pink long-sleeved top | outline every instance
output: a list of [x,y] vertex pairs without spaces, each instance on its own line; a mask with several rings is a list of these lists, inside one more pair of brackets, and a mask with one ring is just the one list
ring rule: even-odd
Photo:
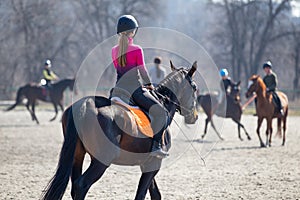
[[129,42],[127,51],[126,56],[126,66],[123,67],[119,65],[118,60],[118,54],[119,46],[117,45],[112,48],[112,58],[114,66],[117,72],[117,85],[123,87],[137,87],[142,85],[139,81],[140,77],[141,76],[144,85],[145,84],[149,84],[150,80],[147,69],[146,69],[144,61],[144,56],[142,48],[138,45],[133,44],[133,40],[132,38],[128,38]]

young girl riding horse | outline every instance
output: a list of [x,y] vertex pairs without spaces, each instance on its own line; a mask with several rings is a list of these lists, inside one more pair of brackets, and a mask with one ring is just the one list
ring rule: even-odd
[[[138,22],[132,15],[123,15],[118,20],[117,29],[117,33],[119,36],[119,43],[112,48],[112,58],[114,66],[117,72],[117,80],[115,88],[119,88],[128,92],[135,103],[140,107],[148,112],[151,120],[151,126],[155,134],[153,138],[153,143],[151,151],[153,156],[164,157],[168,154],[161,148],[162,136],[164,130],[167,123],[167,113],[164,108],[157,99],[156,99],[150,94],[149,90],[153,90],[154,86],[150,83],[150,79],[144,62],[143,50],[140,46],[133,44],[133,39],[138,29]],[[142,79],[144,86],[140,83],[140,78]],[[113,91],[111,95],[115,95]]]

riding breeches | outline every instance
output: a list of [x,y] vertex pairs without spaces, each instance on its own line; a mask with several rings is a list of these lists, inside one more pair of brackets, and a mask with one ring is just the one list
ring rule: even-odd
[[140,87],[132,94],[132,97],[135,103],[140,107],[148,111],[150,117],[151,125],[152,129],[155,134],[153,138],[153,139],[157,141],[161,140],[162,135],[167,125],[167,113],[165,109],[161,103],[151,95],[149,91]]

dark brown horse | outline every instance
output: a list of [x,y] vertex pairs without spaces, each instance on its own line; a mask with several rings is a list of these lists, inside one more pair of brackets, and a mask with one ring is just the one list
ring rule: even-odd
[[[286,144],[285,143],[286,131],[286,124],[288,113],[288,99],[286,95],[282,92],[277,92],[282,104],[284,113],[284,116],[280,116],[278,110],[273,102],[273,98],[271,94],[267,93],[266,86],[263,81],[261,77],[257,75],[250,76],[248,90],[245,97],[249,98],[255,92],[257,96],[257,103],[256,110],[258,118],[257,128],[257,132],[260,142],[261,147],[271,146],[272,128],[272,118],[278,118],[277,134],[281,137],[281,121],[283,121],[283,138],[282,145]],[[267,120],[266,141],[266,146],[263,142],[260,136],[260,128],[264,118]]]
[[[72,184],[71,193],[72,198],[78,200],[84,199],[91,185],[101,178],[106,169],[112,164],[123,165],[139,165],[142,172],[135,199],[140,200],[144,199],[148,189],[152,199],[161,199],[161,195],[154,178],[160,168],[162,160],[149,155],[152,143],[152,138],[146,137],[141,134],[132,120],[132,114],[118,105],[112,103],[111,100],[104,97],[85,97],[75,103],[64,112],[62,123],[63,123],[63,130],[65,139],[61,151],[57,170],[43,195],[43,199],[51,200],[56,199],[61,199],[67,186],[70,175]],[[169,114],[171,122],[176,111],[183,115],[187,124],[194,124],[198,117],[196,110],[196,88],[192,78],[197,67],[195,62],[189,71],[182,68],[176,70],[171,63],[172,72],[153,90],[164,105]],[[91,163],[87,170],[82,174],[82,166],[86,152],[91,155]]]
[[63,94],[64,90],[68,88],[73,91],[74,83],[75,79],[65,79],[53,84],[52,85],[49,95],[51,99],[47,100],[44,90],[46,89],[38,84],[32,83],[26,84],[26,85],[19,88],[17,92],[16,101],[13,105],[6,109],[6,111],[9,111],[13,109],[22,102],[23,98],[27,98],[27,102],[25,105],[27,109],[31,115],[33,121],[36,121],[39,125],[39,121],[36,116],[35,111],[35,107],[37,100],[48,102],[53,104],[55,111],[55,116],[49,120],[51,121],[55,120],[57,116],[58,112],[57,105],[61,108],[62,112],[64,111],[63,102]]
[[249,141],[251,139],[244,126],[240,121],[241,121],[242,112],[242,108],[240,102],[240,81],[237,83],[233,83],[235,84],[231,86],[230,94],[226,97],[226,101],[225,102],[227,103],[226,110],[221,108],[223,107],[226,108],[223,106],[218,104],[218,94],[211,94],[199,95],[197,99],[198,106],[201,106],[207,117],[205,121],[205,126],[204,133],[201,138],[204,138],[207,132],[207,127],[209,122],[211,122],[211,124],[214,130],[217,134],[220,139],[223,140],[223,139],[220,134],[215,127],[212,117],[215,113],[218,117],[231,118],[238,126],[238,136],[241,141],[243,139],[242,138],[240,134],[240,128],[244,128],[243,129]]

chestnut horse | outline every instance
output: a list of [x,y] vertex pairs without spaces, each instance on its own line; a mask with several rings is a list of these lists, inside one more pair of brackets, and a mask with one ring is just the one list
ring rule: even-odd
[[46,95],[44,93],[45,88],[35,83],[30,83],[23,86],[18,89],[15,104],[14,104],[5,110],[9,111],[13,109],[22,102],[23,98],[27,98],[27,102],[25,105],[31,116],[33,121],[36,121],[37,124],[39,124],[39,121],[36,116],[35,111],[35,107],[37,100],[48,102],[53,104],[55,111],[55,116],[49,120],[51,121],[55,120],[57,116],[58,112],[57,105],[61,108],[62,112],[64,111],[63,102],[63,92],[68,88],[73,91],[73,90],[75,79],[64,79],[60,81],[51,85],[51,88],[49,96],[50,96],[50,101],[46,99]]
[[[64,112],[62,121],[65,140],[62,147],[56,173],[52,179],[43,195],[43,200],[61,199],[66,189],[70,175],[72,184],[71,191],[71,195],[74,200],[83,200],[92,184],[99,180],[106,170],[111,164],[124,165],[136,165],[140,166],[142,173],[137,190],[135,200],[144,200],[148,189],[152,199],[161,199],[161,195],[154,178],[161,166],[162,159],[155,157],[149,155],[152,143],[152,138],[143,136],[132,119],[132,114],[127,110],[111,102],[111,100],[104,97],[99,96],[97,97],[86,97],[76,102]],[[169,114],[170,120],[170,124],[176,111],[183,115],[187,124],[194,124],[198,117],[196,110],[196,86],[192,78],[197,67],[196,61],[190,70],[182,69],[175,69],[171,62],[172,72],[153,90],[157,97],[162,102]],[[82,174],[82,166],[86,152],[91,156],[91,163],[87,170]],[[112,181],[116,183],[117,179]]]
[[241,123],[242,109],[240,102],[240,82],[241,84],[240,80],[238,83],[233,83],[233,85],[231,85],[231,89],[229,94],[226,98],[226,104],[227,102],[226,111],[219,111],[222,106],[218,105],[218,94],[215,94],[211,93],[203,95],[199,95],[197,99],[198,106],[202,106],[203,110],[207,116],[205,123],[204,134],[202,135],[202,139],[204,138],[207,132],[207,127],[209,122],[211,122],[211,125],[218,136],[222,141],[223,139],[220,134],[217,130],[214,124],[212,116],[215,114],[220,117],[226,118],[230,118],[237,124],[238,128],[238,136],[241,141],[243,140],[240,133],[240,129],[241,127],[244,131],[246,135],[248,140],[252,140],[245,128],[243,124]]
[[[256,111],[258,118],[257,125],[257,129],[256,131],[258,135],[260,142],[261,147],[271,146],[271,141],[273,129],[272,128],[272,118],[278,118],[277,134],[281,137],[281,121],[283,121],[283,136],[282,145],[286,144],[285,143],[286,135],[286,124],[288,113],[288,99],[286,95],[282,92],[278,91],[276,92],[280,99],[283,107],[284,116],[280,116],[278,110],[273,102],[273,98],[271,94],[267,93],[266,89],[266,85],[264,83],[262,79],[259,75],[252,75],[249,80],[248,90],[245,97],[249,98],[255,92],[257,96],[257,100]],[[267,120],[266,140],[266,144],[264,144],[261,138],[260,133],[260,128],[264,118]]]

